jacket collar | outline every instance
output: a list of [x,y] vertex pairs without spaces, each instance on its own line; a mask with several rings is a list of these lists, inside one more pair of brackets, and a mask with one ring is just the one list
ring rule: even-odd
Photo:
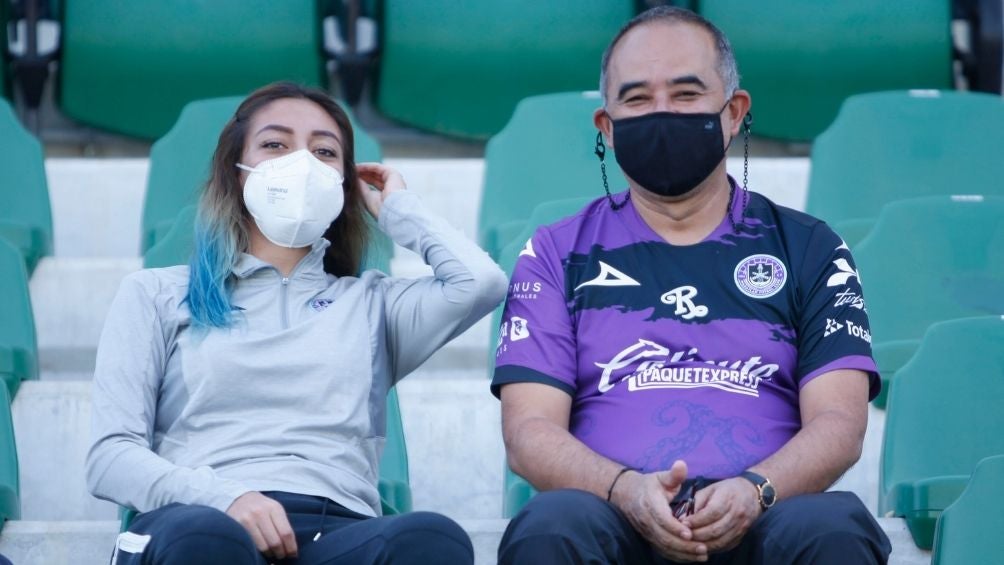
[[[322,238],[313,244],[309,253],[294,267],[291,278],[314,278],[319,277],[323,279],[325,275],[323,265],[323,260],[326,249],[330,246],[330,242]],[[240,279],[247,279],[260,272],[267,269],[275,270],[274,266],[247,252],[241,254],[238,260],[232,269],[233,274]]]

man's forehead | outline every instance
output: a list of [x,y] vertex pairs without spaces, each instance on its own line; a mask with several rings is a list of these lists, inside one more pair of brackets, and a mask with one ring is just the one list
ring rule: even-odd
[[625,34],[617,44],[611,54],[608,72],[612,75],[616,76],[625,72],[630,73],[655,67],[665,71],[672,70],[684,75],[696,76],[707,79],[707,74],[716,72],[717,53],[713,37],[709,31],[695,24],[684,22],[660,22],[656,21],[639,25]]

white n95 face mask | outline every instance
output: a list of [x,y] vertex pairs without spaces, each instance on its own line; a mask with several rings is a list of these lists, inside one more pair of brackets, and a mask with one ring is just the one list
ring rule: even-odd
[[322,237],[329,226],[341,212],[344,205],[343,178],[339,171],[319,160],[307,150],[299,150],[287,155],[263,161],[254,168],[238,163],[238,167],[249,172],[244,185],[243,196],[246,207],[263,235],[271,242],[282,247],[295,248],[310,246]]

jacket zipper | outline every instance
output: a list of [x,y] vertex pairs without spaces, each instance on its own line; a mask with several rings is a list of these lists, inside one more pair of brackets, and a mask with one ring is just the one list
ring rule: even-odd
[[280,298],[280,321],[282,329],[285,330],[289,328],[288,315],[288,307],[287,298],[289,282],[289,277],[281,277]]

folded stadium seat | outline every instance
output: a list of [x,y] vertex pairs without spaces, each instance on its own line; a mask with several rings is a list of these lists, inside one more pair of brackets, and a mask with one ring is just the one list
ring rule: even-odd
[[1004,496],[1004,454],[984,459],[978,463],[965,489],[957,501],[944,510],[938,521],[935,533],[932,565],[952,565],[964,563],[992,563],[1000,560],[1004,553],[1004,512],[1000,509]]
[[[560,93],[529,97],[519,102],[508,124],[486,144],[485,171],[478,225],[479,243],[497,261],[500,250],[522,231],[528,216],[542,202],[566,198],[603,195],[603,186],[600,165],[594,151],[597,131],[592,124],[592,113],[603,104],[596,91]],[[627,185],[611,149],[604,159],[611,192],[623,190]]]
[[216,0],[212,2],[93,2],[89,0],[64,0],[62,7],[61,46],[57,96],[58,105],[66,115],[85,124],[131,136],[150,139],[158,138],[170,128],[182,107],[189,101],[218,96],[241,95],[280,78],[315,86],[326,85],[327,77],[321,44],[321,15],[314,0]]
[[0,100],[0,167],[0,237],[18,249],[23,258],[29,274],[33,271],[41,257],[52,254],[52,223],[42,147],[36,138],[23,128],[6,101]]
[[[929,328],[915,357],[900,370],[892,384],[885,427],[880,472],[879,513],[904,517],[916,544],[923,549],[931,549],[937,516],[959,497],[978,462],[983,458],[1004,453],[1004,426],[1000,417],[1000,403],[1004,392],[1004,316],[988,316],[939,322]],[[999,516],[1001,498],[993,500]]]
[[19,251],[0,238],[0,294],[3,304],[0,317],[0,377],[9,398],[13,398],[23,380],[38,379],[38,360],[33,312],[29,295],[28,275]]
[[915,91],[864,94],[848,98],[832,126],[817,138],[812,148],[811,167],[806,211],[830,223],[852,248],[868,232],[883,205],[894,200],[941,194],[976,194],[1004,196],[1004,160],[1000,156],[1000,148],[1004,146],[1004,100],[994,95],[960,92]]
[[953,89],[951,21],[951,3],[944,0],[915,0],[907,2],[875,2],[871,0],[847,0],[827,4],[823,10],[817,2],[781,0],[699,0],[698,11],[721,28],[732,42],[742,79],[740,84],[752,94],[756,135],[792,141],[810,141],[827,127],[836,115],[842,101],[850,95],[873,91],[916,88]]
[[[501,250],[498,259],[499,264],[507,274],[511,276],[517,260],[538,226],[546,225],[575,214],[596,197],[580,197],[544,202],[536,206],[523,226],[522,231]],[[537,492],[526,480],[516,474],[506,465],[504,474],[503,497],[503,513],[505,518],[513,518],[522,508]],[[503,303],[493,311],[489,344],[489,377],[493,372],[498,333],[505,304]]]
[[[841,279],[860,275],[864,290],[864,304],[869,314],[872,334],[860,336],[871,342],[874,356],[883,380],[883,389],[874,404],[884,406],[890,378],[911,357],[926,329],[934,322],[972,316],[1004,314],[1004,197],[964,197],[934,196],[890,203],[883,208],[874,229],[853,251],[858,272],[836,262],[830,280],[838,293]],[[845,326],[841,331],[854,331],[843,319],[834,321]]]
[[[170,230],[180,210],[186,206],[196,204],[203,186],[208,179],[210,166],[220,133],[239,105],[243,96],[191,101],[182,110],[173,127],[151,147],[150,165],[143,214],[141,240],[141,252],[145,252]],[[382,160],[381,148],[374,138],[357,125],[351,112],[346,108],[353,125],[355,154],[357,162]]]
[[600,55],[609,41],[634,12],[634,0],[512,0],[505,2],[484,2],[473,0],[385,0],[382,15],[381,59],[375,104],[384,115],[410,125],[444,134],[483,139],[501,130],[519,100],[540,93],[597,88]]
[[0,529],[1,531],[6,520],[15,520],[20,519],[19,478],[18,460],[10,407],[11,400],[6,387],[0,386]]

